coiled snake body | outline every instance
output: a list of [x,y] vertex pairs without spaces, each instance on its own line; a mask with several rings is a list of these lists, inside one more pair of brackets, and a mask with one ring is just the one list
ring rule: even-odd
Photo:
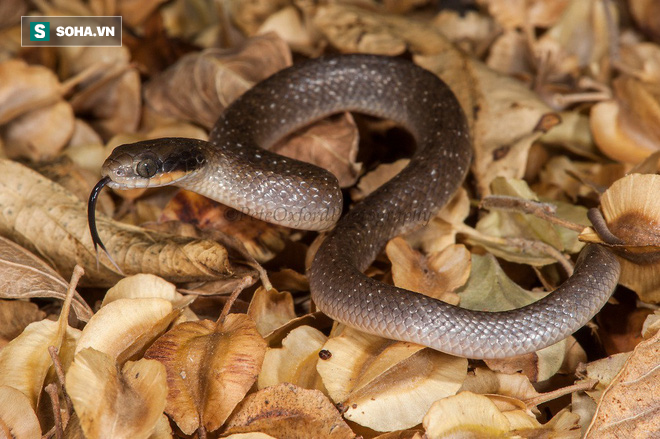
[[[263,150],[285,135],[311,122],[340,111],[353,111],[393,120],[410,131],[418,147],[407,168],[354,207],[336,225],[319,248],[308,274],[313,301],[330,317],[367,332],[394,339],[415,342],[445,352],[472,358],[499,358],[535,351],[565,338],[590,320],[608,299],[617,283],[620,266],[610,251],[589,244],[581,253],[573,275],[550,295],[526,307],[503,312],[482,312],[463,309],[422,295],[373,280],[362,273],[392,237],[411,230],[440,209],[452,197],[466,175],[472,155],[468,129],[461,107],[448,87],[433,74],[405,60],[371,55],[344,55],[302,62],[275,74],[246,92],[221,115],[210,135],[209,143],[188,139],[160,139],[117,147],[103,166],[104,177],[90,196],[90,226],[94,225],[93,213],[96,196],[105,183],[116,188],[149,187],[173,184],[207,196],[256,217],[296,228],[318,230],[330,228],[339,218],[343,199],[335,177],[325,170]],[[101,243],[92,226],[95,243]]]

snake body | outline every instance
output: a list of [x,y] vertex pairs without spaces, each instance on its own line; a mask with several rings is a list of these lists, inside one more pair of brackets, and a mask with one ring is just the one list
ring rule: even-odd
[[[185,139],[162,139],[117,147],[103,166],[104,178],[96,188],[106,183],[115,188],[144,187],[173,184],[192,190],[259,218],[301,229],[324,230],[338,222],[319,248],[308,273],[312,298],[323,312],[337,320],[367,332],[394,339],[418,343],[448,353],[474,358],[500,358],[531,352],[562,340],[585,324],[605,304],[618,282],[619,264],[610,251],[589,244],[578,259],[574,274],[560,287],[542,299],[526,307],[503,312],[485,312],[469,310],[371,279],[362,273],[392,237],[411,230],[430,218],[456,193],[468,170],[472,154],[466,119],[452,91],[433,74],[403,59],[366,55],[344,55],[301,62],[266,79],[242,95],[219,117],[207,143]],[[281,157],[264,149],[286,134],[323,117],[342,111],[352,111],[394,120],[410,131],[417,143],[416,151],[407,167],[340,218],[342,196],[335,176],[319,168],[293,159]]]

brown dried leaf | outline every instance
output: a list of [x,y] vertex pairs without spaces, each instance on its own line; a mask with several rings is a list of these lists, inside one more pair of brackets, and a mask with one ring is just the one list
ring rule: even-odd
[[492,41],[497,35],[501,33],[501,29],[494,21],[491,17],[473,10],[469,10],[460,12],[455,10],[446,9],[441,11],[433,20],[433,24],[437,28],[451,41],[468,53],[479,53],[489,46]]
[[169,301],[173,304],[180,302],[184,296],[178,293],[175,285],[151,274],[138,274],[124,278],[107,291],[101,304],[101,308],[108,304],[120,299],[153,298],[159,298]]
[[292,6],[287,6],[272,14],[267,18],[259,28],[257,32],[259,34],[275,33],[290,46],[293,51],[300,52],[310,55],[318,54],[320,50],[317,43],[318,35],[314,33],[307,22],[297,9]]
[[353,6],[338,4],[332,4],[325,6],[319,7],[313,19],[313,23],[324,36],[339,50],[346,53],[370,53],[386,55],[401,55],[406,49],[415,53],[424,53],[429,54],[438,53],[450,47],[448,41],[435,29],[430,25],[426,25],[421,22],[400,16],[373,12]]
[[[0,234],[8,237],[47,261],[60,273],[70,273],[77,262],[84,266],[86,274],[82,282],[87,285],[113,285],[121,276],[104,255],[101,255],[101,267],[97,269],[96,258],[88,228],[85,204],[60,186],[19,164],[8,160],[1,160],[0,165],[0,203],[5,207],[0,218]],[[158,233],[112,221],[99,212],[97,218],[99,234],[116,261],[126,274],[139,273],[153,273],[175,282],[210,279],[231,275],[232,269],[226,257],[226,249],[215,242],[177,237]]]
[[331,398],[346,407],[345,418],[376,431],[390,431],[410,428],[420,423],[425,413],[435,400],[454,394],[462,384],[467,372],[467,360],[442,353],[410,343],[395,342],[346,327],[340,335],[329,339],[323,347],[332,357],[317,363],[317,369]]
[[354,185],[361,170],[361,164],[356,163],[358,148],[358,131],[354,120],[350,113],[346,113],[339,117],[323,120],[299,131],[277,143],[269,149],[279,154],[313,164],[329,171],[336,176],[341,187],[349,187]]
[[[612,3],[604,3],[598,0],[571,0],[568,4],[558,22],[541,37],[534,47],[534,51],[539,54],[543,53],[552,54],[557,65],[559,73],[578,73],[573,71],[573,67],[586,67],[593,63],[597,64],[610,51],[611,32],[617,32],[617,28],[608,25],[608,12],[615,24],[619,15],[616,6]],[[610,9],[607,13],[605,8]]]
[[46,313],[40,310],[36,304],[27,301],[13,300],[0,300],[0,350],[9,342],[22,333],[25,328],[31,323],[44,319],[46,317]]
[[660,23],[657,19],[660,14],[660,3],[653,0],[630,0],[628,3],[631,14],[640,27],[652,37],[656,42],[660,41]]
[[266,337],[296,317],[292,295],[287,292],[279,292],[274,289],[267,290],[266,288],[260,286],[255,292],[250,304],[247,314],[254,320],[257,329],[262,336]]
[[360,201],[373,192],[392,178],[408,165],[410,159],[401,159],[391,163],[381,164],[372,171],[365,174],[359,181],[356,187],[350,190],[352,201]]
[[594,196],[595,188],[607,188],[615,181],[623,177],[627,169],[622,165],[571,161],[567,156],[558,156],[549,160],[540,174],[541,183],[534,187],[535,193],[551,199],[560,199],[565,196],[572,200],[576,200],[580,197]]
[[62,64],[63,75],[78,74],[77,80],[82,80],[70,102],[77,114],[83,114],[91,116],[91,124],[104,138],[108,138],[117,133],[135,132],[139,123],[141,112],[141,83],[137,69],[130,64],[130,53],[126,47],[94,47],[92,48],[64,48],[61,52],[63,57]]
[[4,438],[21,439],[40,439],[42,433],[38,418],[28,398],[22,393],[12,387],[6,386],[0,386],[0,436]]
[[490,49],[486,62],[487,66],[498,72],[511,75],[530,75],[534,67],[529,59],[528,61],[528,41],[522,31],[514,29],[515,30],[507,30],[495,40]]
[[660,379],[660,331],[651,338],[640,343],[634,350],[620,371],[602,395],[598,408],[590,426],[586,433],[585,438],[597,438],[602,439],[628,437],[648,437],[660,431],[660,393],[658,386]]
[[177,193],[164,208],[160,216],[159,222],[174,221],[180,221],[193,224],[204,230],[215,231],[233,237],[242,243],[249,255],[259,262],[264,262],[271,259],[285,247],[285,240],[291,233],[290,229],[262,221],[244,214],[239,211],[223,205],[215,201],[190,191],[182,190]]
[[65,365],[66,359],[71,357],[81,331],[68,326],[68,318],[75,284],[82,274],[80,268],[76,267],[70,287],[57,321],[43,320],[29,324],[22,333],[3,348],[0,352],[0,386],[10,386],[22,392],[28,399],[33,409],[37,408],[43,388],[53,365],[53,361],[48,351],[49,347],[54,347]]
[[623,76],[614,80],[615,99],[598,103],[592,108],[590,122],[593,135],[597,145],[602,152],[611,158],[626,163],[638,163],[660,148],[660,82],[652,83],[645,83],[633,77]]
[[59,153],[68,142],[74,132],[75,118],[70,104],[64,101],[58,101],[51,105],[42,107],[21,115],[9,122],[3,130],[3,139],[5,143],[5,151],[10,158],[26,158],[36,161],[50,159]]
[[[0,298],[25,299],[39,297],[56,298],[64,301],[69,284],[57,272],[39,258],[22,247],[4,237],[0,237],[0,271],[2,275],[0,279]],[[75,291],[72,306],[79,320],[88,321],[94,313],[82,297]]]
[[71,398],[81,426],[87,439],[118,438],[134,439],[143,438],[150,438],[161,418],[165,406],[167,391],[165,367],[157,361],[143,359],[136,362],[128,362],[120,370],[112,357],[90,348],[77,353],[73,362],[66,375],[66,389]]
[[318,330],[308,326],[300,326],[291,331],[282,341],[282,348],[269,348],[265,356],[262,369],[258,381],[258,389],[283,383],[290,383],[306,389],[317,389],[327,394],[316,366],[319,359],[319,353],[328,338]]
[[263,389],[245,398],[229,420],[225,434],[233,434],[251,432],[262,432],[277,438],[306,439],[310,437],[311,431],[316,439],[353,439],[355,435],[344,421],[335,407],[320,391],[303,389],[292,384],[285,383]]
[[28,112],[48,106],[60,101],[63,91],[55,74],[49,69],[42,66],[28,65],[25,61],[17,59],[11,59],[0,63],[0,125],[6,124],[13,119]]
[[435,402],[424,418],[423,423],[428,439],[437,439],[451,437],[555,437],[578,439],[581,435],[577,424],[579,417],[565,410],[560,412],[550,421],[544,425],[540,424],[532,414],[520,409],[500,409],[494,401],[488,397],[470,392],[463,392]]
[[506,29],[510,29],[519,28],[524,26],[539,27],[548,27],[554,24],[564,12],[570,0],[478,0],[478,3],[488,6],[488,11],[499,24]]
[[456,235],[464,226],[464,222],[470,213],[470,201],[466,189],[460,188],[455,195],[431,221],[416,232],[409,233],[405,238],[408,243],[413,247],[422,249],[424,253],[431,254],[439,252],[455,244]]
[[259,334],[253,321],[245,314],[230,314],[219,324],[206,320],[179,324],[156,341],[145,354],[145,358],[157,359],[166,366],[169,390],[166,411],[185,434],[191,434],[200,428],[210,431],[216,430],[223,425],[236,406],[244,397],[258,376],[266,349],[266,343]]
[[173,309],[172,303],[168,299],[152,298],[118,299],[105,305],[92,317],[83,330],[75,350],[76,354],[89,347],[108,355],[112,359],[122,364],[129,359],[138,358],[153,341],[164,332],[167,328],[181,313],[180,309]]
[[289,1],[285,0],[253,1],[231,0],[226,3],[227,11],[233,22],[241,31],[247,35],[254,35],[265,20],[277,11],[284,7],[289,5]]
[[441,252],[435,253],[426,257],[412,249],[408,243],[402,238],[398,237],[388,242],[385,250],[392,264],[392,278],[396,286],[421,293],[428,296],[456,305],[459,301],[459,296],[453,292],[466,282],[470,273],[470,252],[462,245],[452,245]]
[[447,51],[434,56],[415,56],[414,61],[418,64],[435,73],[448,83],[457,96],[465,112],[470,125],[475,155],[472,167],[477,183],[477,190],[481,197],[490,194],[490,184],[497,177],[522,178],[524,172],[530,146],[543,133],[538,127],[543,125],[544,119],[553,118],[553,113],[540,99],[521,82],[500,74],[454,50]]
[[184,120],[192,120],[208,128],[213,126],[217,118],[230,103],[256,83],[283,68],[291,65],[291,55],[286,43],[272,33],[267,35],[251,38],[242,46],[230,50],[210,49],[183,57],[175,64],[145,86],[145,99],[152,108],[161,113]]

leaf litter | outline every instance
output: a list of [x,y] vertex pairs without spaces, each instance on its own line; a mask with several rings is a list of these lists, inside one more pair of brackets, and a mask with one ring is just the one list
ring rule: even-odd
[[[660,109],[660,42],[656,3],[650,0],[619,2],[590,0],[470,1],[459,11],[443,8],[436,0],[315,2],[306,1],[228,2],[213,6],[192,0],[137,2],[126,0],[106,5],[105,15],[121,14],[129,31],[124,48],[19,48],[20,14],[99,15],[93,6],[76,0],[34,3],[25,11],[0,16],[0,144],[3,158],[0,169],[0,432],[12,437],[246,437],[440,438],[449,437],[652,437],[658,430],[658,305],[660,288],[658,268]],[[624,266],[620,288],[597,319],[602,342],[587,329],[539,352],[504,360],[476,362],[334,324],[310,304],[304,272],[317,245],[314,236],[249,219],[195,195],[166,189],[116,191],[100,202],[99,230],[120,270],[102,255],[97,263],[87,228],[84,202],[106,155],[120,143],[169,136],[206,138],[218,114],[252,85],[303,57],[335,52],[359,52],[405,56],[440,76],[452,87],[468,116],[475,150],[471,177],[446,208],[417,231],[392,240],[367,272],[370,276],[469,308],[492,311],[520,306],[545,295],[565,279],[585,241],[612,247]],[[362,116],[344,114],[315,123],[270,146],[277,152],[331,169],[353,200],[360,200],[404,166],[410,142],[388,124],[378,127]],[[602,218],[589,226],[586,211],[597,206]],[[387,143],[402,145],[396,152],[384,151]]]

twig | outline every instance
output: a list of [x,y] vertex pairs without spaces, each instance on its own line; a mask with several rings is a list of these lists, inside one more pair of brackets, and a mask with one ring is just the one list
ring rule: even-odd
[[556,216],[556,206],[548,203],[543,203],[516,197],[492,195],[484,198],[480,205],[483,208],[510,211],[521,213],[530,214],[556,225],[578,232],[582,232],[586,226],[562,219]]
[[45,387],[46,392],[49,396],[51,400],[53,411],[55,425],[54,426],[56,439],[63,439],[63,431],[59,399],[57,386],[54,382]]
[[247,278],[241,282],[231,294],[227,300],[223,308],[217,321],[217,326],[221,325],[224,321],[234,303],[240,294],[246,287],[250,285],[251,279]]
[[[58,379],[62,393],[64,396],[67,407],[67,414],[70,414],[72,412],[73,408],[72,402],[65,388],[65,377],[62,366],[61,361],[58,354],[58,350],[53,346],[49,346],[48,350],[51,357],[56,375]],[[66,422],[68,422],[67,418]]]
[[558,250],[552,246],[544,242],[536,240],[531,240],[520,238],[506,238],[496,237],[480,233],[476,230],[468,226],[461,226],[456,226],[458,232],[474,239],[478,242],[491,244],[498,246],[507,246],[517,248],[523,253],[531,249],[533,249],[545,254],[558,262],[562,267],[568,276],[572,275],[574,268],[571,262]]
[[578,391],[584,391],[593,389],[598,384],[598,380],[592,379],[569,386],[545,393],[543,393],[536,397],[524,400],[525,404],[529,407],[533,407],[545,402],[556,399],[562,396]]

